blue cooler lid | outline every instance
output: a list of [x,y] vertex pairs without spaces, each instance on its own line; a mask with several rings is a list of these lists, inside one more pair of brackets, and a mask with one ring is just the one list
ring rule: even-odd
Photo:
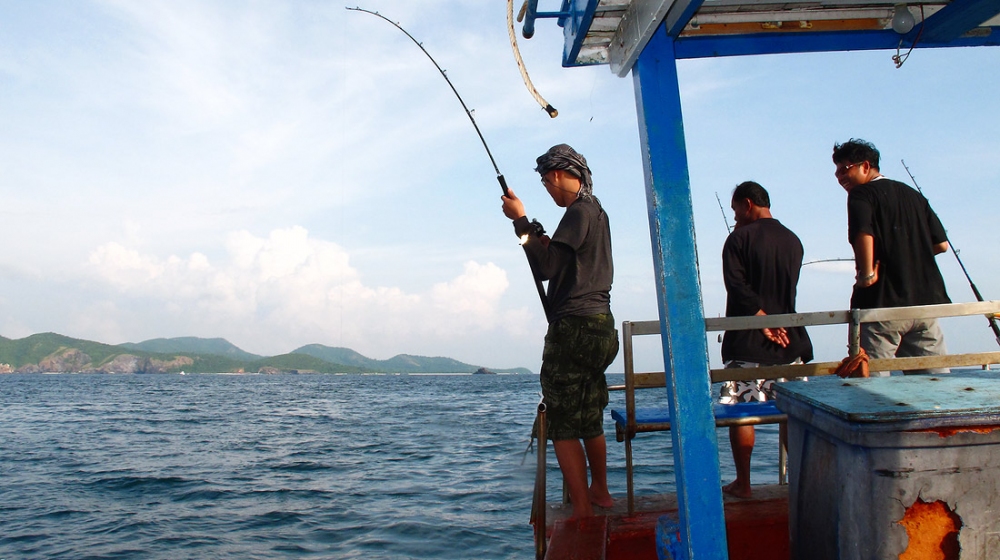
[[847,421],[860,423],[943,420],[950,425],[964,425],[1000,422],[1000,372],[973,370],[942,374],[843,379],[833,375],[813,378],[808,381],[790,381],[776,385],[778,409],[790,414],[796,414],[808,408],[819,409]]

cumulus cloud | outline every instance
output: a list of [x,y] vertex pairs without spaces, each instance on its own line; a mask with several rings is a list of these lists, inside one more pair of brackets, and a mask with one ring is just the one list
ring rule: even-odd
[[510,285],[505,272],[492,263],[482,265],[473,261],[465,262],[463,274],[449,282],[434,285],[431,294],[431,301],[438,311],[451,315],[454,322],[462,323],[464,328],[476,325],[491,327],[500,316],[497,312],[500,298]]
[[259,237],[247,231],[230,232],[225,241],[225,256],[216,262],[197,252],[186,257],[149,255],[117,242],[106,243],[91,252],[88,263],[94,276],[124,298],[158,305],[169,314],[186,317],[197,325],[219,329],[213,336],[225,336],[232,324],[255,325],[260,338],[287,351],[293,346],[314,342],[370,348],[379,346],[372,341],[381,337],[402,345],[407,341],[416,346],[428,340],[443,337],[458,338],[481,335],[483,331],[520,323],[524,310],[505,311],[499,302],[509,286],[506,272],[492,263],[466,262],[460,275],[432,286],[426,293],[409,293],[395,286],[367,286],[358,270],[351,266],[349,252],[336,243],[309,237],[308,230],[298,226],[272,230],[267,237]]

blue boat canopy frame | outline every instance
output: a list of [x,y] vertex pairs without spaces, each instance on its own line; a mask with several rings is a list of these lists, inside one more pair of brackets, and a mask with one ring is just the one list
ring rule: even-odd
[[532,37],[537,19],[556,18],[564,33],[563,67],[607,64],[617,77],[632,75],[635,91],[669,408],[681,533],[681,549],[686,559],[724,560],[728,557],[706,338],[697,257],[691,192],[676,63],[678,59],[749,55],[895,49],[897,67],[912,48],[1000,46],[1000,0],[958,0],[903,3],[899,0],[829,0],[786,2],[771,0],[562,0],[558,11],[538,12],[538,0],[526,0],[523,35]]
[[[529,0],[524,26],[526,38],[533,34],[536,18],[557,18],[564,31],[565,45],[562,62],[565,67],[606,64],[620,77],[626,76],[632,69],[640,53],[661,23],[665,24],[667,35],[672,38],[677,59],[764,54],[896,49],[1000,45],[1000,3],[996,0],[969,0],[901,2],[897,0],[828,0],[793,2],[771,0],[564,0],[558,12],[537,12],[538,0]],[[908,18],[899,9],[909,13],[909,29],[901,33],[894,29],[893,21],[904,24]]]

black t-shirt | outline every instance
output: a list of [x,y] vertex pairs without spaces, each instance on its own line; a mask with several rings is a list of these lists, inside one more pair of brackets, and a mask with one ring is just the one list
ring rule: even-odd
[[[550,321],[566,316],[585,316],[602,313],[610,313],[610,294],[613,278],[610,226],[607,214],[596,200],[579,199],[567,208],[547,247],[535,240],[530,240],[524,247],[533,271],[542,280],[548,280],[547,295],[551,314]],[[515,232],[519,235],[529,230],[527,219],[521,218],[514,222]]]
[[880,178],[850,190],[848,197],[848,218],[849,240],[852,245],[859,234],[866,233],[874,236],[874,258],[879,264],[879,280],[868,288],[854,288],[851,303],[852,308],[869,308],[923,305],[950,303],[942,276],[936,263],[933,246],[948,240],[943,226],[925,198],[915,190],[900,182],[884,178]]
[[[752,316],[762,309],[767,315],[794,313],[798,279],[803,257],[803,247],[797,236],[774,218],[763,218],[737,228],[728,236],[723,249],[723,273],[727,294],[726,317]],[[805,362],[812,360],[813,352],[811,341],[804,327],[786,328],[790,342],[788,346],[783,348],[767,339],[760,329],[727,331],[723,337],[722,356],[724,361],[738,360],[770,365],[787,364],[801,358]]]

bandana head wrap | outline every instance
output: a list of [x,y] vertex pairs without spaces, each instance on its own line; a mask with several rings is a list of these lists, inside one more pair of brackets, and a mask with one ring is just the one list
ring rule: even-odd
[[535,171],[542,175],[552,170],[563,170],[580,179],[581,184],[578,198],[589,200],[594,200],[592,190],[593,186],[591,172],[584,157],[567,144],[559,144],[551,148],[544,154],[536,159],[536,166]]

